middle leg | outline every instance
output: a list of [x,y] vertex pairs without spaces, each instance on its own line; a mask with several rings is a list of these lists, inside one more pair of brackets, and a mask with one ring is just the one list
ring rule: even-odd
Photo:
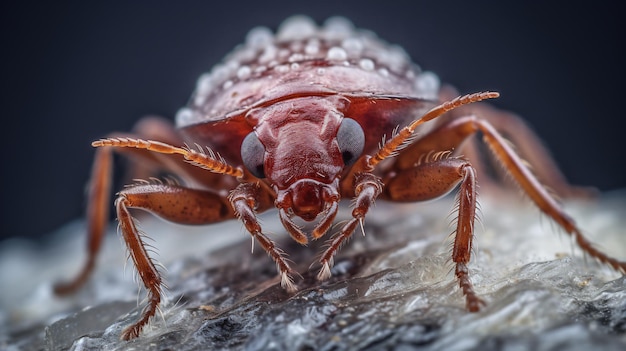
[[452,259],[455,265],[455,273],[462,291],[466,298],[466,304],[468,311],[477,312],[485,303],[475,292],[470,279],[468,266],[471,256],[477,205],[477,195],[476,172],[468,161],[460,158],[448,158],[446,153],[438,157],[428,159],[414,167],[397,173],[385,179],[385,185],[383,197],[392,201],[405,202],[423,201],[439,197],[448,193],[460,184],[457,199],[458,216],[456,220],[455,237],[452,252]]

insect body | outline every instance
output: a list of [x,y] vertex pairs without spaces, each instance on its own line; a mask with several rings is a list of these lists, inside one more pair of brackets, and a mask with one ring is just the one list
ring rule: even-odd
[[[283,287],[290,292],[296,290],[290,266],[284,254],[264,233],[256,214],[274,207],[285,229],[300,244],[323,237],[332,225],[341,199],[353,199],[352,219],[330,238],[328,247],[320,254],[318,279],[329,278],[335,253],[363,221],[375,200],[413,202],[436,198],[458,187],[458,216],[452,255],[456,276],[470,311],[478,311],[484,303],[473,290],[468,271],[477,205],[477,175],[482,173],[482,165],[458,156],[459,150],[472,154],[472,144],[464,145],[464,141],[479,132],[494,157],[535,204],[576,240],[580,247],[590,255],[620,271],[626,271],[626,264],[608,256],[594,248],[508,144],[500,133],[505,134],[529,155],[529,161],[542,166],[536,171],[545,183],[566,196],[577,190],[564,181],[556,168],[525,126],[514,117],[474,102],[497,97],[498,93],[484,92],[452,99],[449,88],[440,88],[436,75],[421,70],[411,62],[403,50],[382,41],[369,32],[356,30],[346,19],[331,18],[320,28],[307,18],[294,17],[284,22],[275,35],[267,29],[257,27],[248,34],[247,41],[210,72],[200,77],[194,96],[176,117],[176,128],[161,120],[150,119],[140,122],[134,134],[116,134],[92,143],[98,147],[93,170],[88,211],[89,229],[89,254],[87,263],[75,281],[57,286],[57,292],[66,293],[76,289],[85,281],[93,268],[106,223],[112,150],[139,159],[144,168],[155,171],[165,170],[178,175],[185,183],[139,182],[119,192],[115,205],[122,235],[148,294],[148,302],[140,318],[122,333],[124,339],[136,338],[155,313],[161,300],[161,276],[147,252],[128,208],[139,208],[178,223],[203,224],[239,218],[247,230],[276,263]],[[315,225],[309,234],[294,222],[296,216]]]

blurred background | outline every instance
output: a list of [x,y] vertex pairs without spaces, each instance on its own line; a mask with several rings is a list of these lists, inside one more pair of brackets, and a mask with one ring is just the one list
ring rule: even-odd
[[567,7],[523,2],[507,3],[496,1],[313,1],[191,1],[95,2],[75,1],[53,2],[5,2],[0,9],[2,32],[2,128],[2,211],[0,239],[19,236],[43,241],[45,235],[84,214],[84,192],[94,151],[90,142],[112,131],[128,131],[141,116],[155,114],[172,118],[192,93],[197,77],[222,59],[254,26],[263,25],[274,29],[291,14],[307,14],[320,23],[331,15],[350,17],[357,27],[371,29],[384,39],[402,46],[423,69],[435,71],[443,81],[453,84],[463,93],[490,89],[503,94],[494,104],[522,115],[545,142],[568,178],[575,184],[592,185],[604,191],[626,187],[623,147],[624,129],[621,85],[624,81],[623,26],[618,2],[600,1]]

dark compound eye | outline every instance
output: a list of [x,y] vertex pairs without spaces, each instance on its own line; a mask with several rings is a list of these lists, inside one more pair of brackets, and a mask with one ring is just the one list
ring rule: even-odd
[[260,178],[265,178],[264,167],[264,161],[265,149],[263,145],[258,138],[254,131],[247,135],[243,141],[241,148],[241,154],[244,165],[255,177]]
[[337,140],[345,165],[351,165],[357,160],[363,151],[365,140],[364,132],[360,125],[355,120],[348,118],[344,118],[337,132]]

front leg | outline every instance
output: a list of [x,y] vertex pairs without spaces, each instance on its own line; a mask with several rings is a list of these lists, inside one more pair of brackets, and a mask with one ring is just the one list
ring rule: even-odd
[[349,239],[356,228],[357,224],[363,225],[364,218],[378,196],[381,194],[383,186],[380,178],[370,173],[357,173],[355,176],[355,193],[356,197],[354,203],[354,208],[352,212],[352,219],[346,223],[338,233],[333,236],[329,243],[328,248],[324,251],[320,257],[319,262],[322,266],[317,276],[317,280],[326,280],[332,275],[330,270],[333,265],[333,258],[344,243]]
[[235,189],[230,194],[228,198],[237,217],[239,217],[252,237],[257,240],[270,257],[275,261],[281,280],[281,286],[289,292],[294,292],[297,290],[292,277],[293,271],[290,267],[282,250],[276,246],[275,242],[268,238],[263,232],[260,224],[256,216],[256,209],[263,205],[267,206],[271,201],[271,196],[265,192],[260,191],[259,185],[251,183],[242,183]]
[[460,183],[457,199],[458,216],[456,220],[455,238],[452,253],[452,259],[455,264],[455,274],[463,293],[466,297],[466,306],[469,311],[477,312],[484,303],[474,291],[469,275],[468,265],[471,255],[477,204],[476,172],[469,162],[460,158],[446,158],[447,153],[440,153],[435,155],[421,164],[388,177],[385,181],[384,197],[390,200],[404,202],[423,201],[443,196],[452,190]]

